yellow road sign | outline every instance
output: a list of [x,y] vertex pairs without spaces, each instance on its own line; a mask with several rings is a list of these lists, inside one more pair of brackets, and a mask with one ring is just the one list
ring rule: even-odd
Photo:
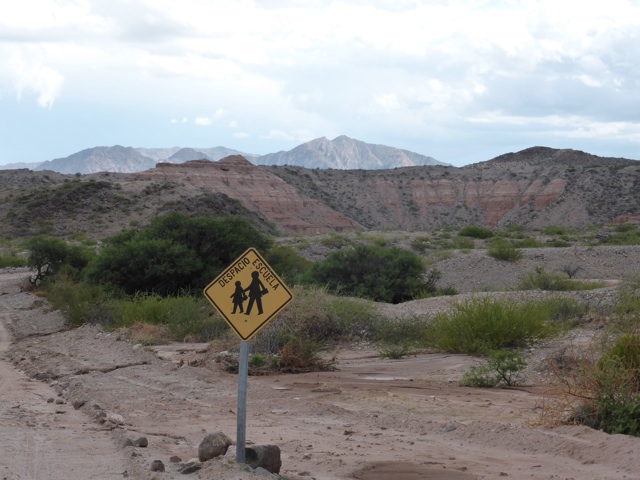
[[291,302],[293,295],[282,281],[255,249],[249,248],[203,290],[205,296],[241,339],[245,341],[252,337]]

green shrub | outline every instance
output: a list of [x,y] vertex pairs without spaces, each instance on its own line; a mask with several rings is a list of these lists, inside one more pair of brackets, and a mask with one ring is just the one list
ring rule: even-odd
[[265,355],[258,353],[254,353],[249,359],[249,366],[259,368],[265,366],[267,362],[267,358]]
[[541,268],[536,268],[535,273],[529,273],[525,278],[521,280],[517,287],[518,290],[531,290],[560,291],[575,291],[590,290],[604,287],[603,282],[597,281],[584,281],[565,278],[563,275],[550,273],[545,271]]
[[559,331],[559,325],[552,321],[552,310],[547,301],[519,303],[509,302],[487,296],[474,298],[452,305],[452,310],[437,314],[429,326],[426,335],[428,345],[443,351],[455,353],[485,354],[490,351],[508,348],[522,348],[553,335]]
[[295,300],[285,309],[268,325],[258,333],[253,341],[254,348],[257,352],[274,354],[278,352],[284,338],[296,337],[309,339],[321,346],[333,341],[360,339],[371,339],[377,335],[378,324],[382,322],[383,318],[372,303],[357,299],[341,297],[334,297],[328,294],[325,288],[314,286],[294,286],[292,290]]
[[640,245],[640,231],[637,226],[629,224],[617,226],[611,235],[603,240],[602,243],[606,245]]
[[62,275],[53,282],[46,282],[45,287],[47,298],[54,308],[58,309],[64,313],[71,326],[79,326],[86,323],[99,324],[106,328],[130,328],[137,324],[160,325],[165,327],[173,341],[196,341],[207,342],[222,335],[230,329],[223,319],[212,314],[211,307],[204,298],[197,298],[187,294],[173,297],[163,297],[153,294],[140,294],[132,296],[121,296],[107,290],[104,286],[75,281],[68,276]]
[[278,367],[281,372],[288,373],[302,373],[312,371],[332,370],[332,363],[321,359],[319,355],[319,349],[317,344],[308,338],[292,337],[288,337],[282,344],[278,352],[279,358],[279,363]]
[[547,245],[540,241],[534,238],[524,238],[513,242],[513,246],[517,248],[541,248],[547,246]]
[[352,245],[353,242],[350,239],[343,235],[332,232],[327,235],[320,238],[319,242],[324,246],[331,248],[340,248]]
[[115,327],[130,327],[137,323],[142,323],[166,326],[172,339],[176,341],[196,342],[205,342],[221,336],[230,328],[223,319],[212,314],[211,307],[205,300],[188,295],[162,297],[156,294],[138,294],[133,296],[118,300],[120,317],[115,320]]
[[472,367],[468,371],[463,374],[459,381],[459,385],[463,386],[479,388],[493,388],[499,384],[500,380],[496,372],[486,363],[481,365]]
[[151,292],[163,295],[174,295],[185,289],[199,291],[249,247],[253,247],[259,250],[267,250],[272,242],[243,218],[234,216],[220,218],[203,216],[192,218],[175,212],[155,219],[149,226],[138,231],[130,230],[109,238],[94,261],[88,267],[88,277],[95,281],[112,284],[130,294],[138,292]]
[[543,229],[543,233],[547,235],[553,236],[554,235],[566,235],[566,231],[563,227],[551,225]]
[[493,237],[493,232],[489,229],[482,227],[473,225],[469,225],[462,228],[458,233],[459,236],[463,236],[470,237],[478,239],[487,239]]
[[475,244],[473,238],[463,237],[455,237],[451,239],[442,243],[441,247],[445,249],[470,250],[475,248]]
[[624,393],[616,398],[605,396],[598,398],[596,405],[597,427],[609,434],[622,434],[636,436],[640,436],[640,396],[634,395],[630,396]]
[[618,319],[618,323],[627,323],[629,327],[626,331],[635,331],[640,325],[640,276],[626,279],[619,285],[617,290],[618,296],[614,311]]
[[61,275],[54,281],[45,283],[46,297],[53,307],[63,312],[70,325],[76,327],[86,323],[99,324],[109,327],[115,324],[114,318],[118,316],[117,309],[107,301],[112,298],[110,294],[104,287],[76,281],[68,276]]
[[503,240],[499,240],[491,243],[488,249],[487,254],[492,257],[499,260],[514,262],[520,260],[522,257],[522,252],[512,244],[510,242]]
[[389,248],[375,246],[357,245],[350,249],[331,252],[326,259],[313,265],[306,277],[307,282],[325,286],[331,291],[340,294],[366,298],[381,302],[398,303],[411,299],[424,288],[424,281],[422,275],[424,268],[422,260],[415,254],[397,247]]
[[271,267],[283,280],[287,285],[292,286],[299,282],[303,275],[311,266],[312,262],[308,260],[292,247],[284,245],[275,245],[265,254],[265,259]]
[[508,386],[512,386],[520,384],[524,381],[524,376],[521,372],[528,366],[525,360],[517,351],[501,349],[489,353],[486,364],[475,367],[473,367],[463,375],[460,381],[460,385],[465,386],[481,387],[485,388],[490,387],[494,387],[502,383]]
[[609,363],[628,372],[632,375],[636,390],[640,391],[640,337],[636,334],[623,334],[617,339],[613,345],[604,352],[599,361],[599,367],[604,369]]
[[640,338],[636,335],[621,335],[616,342],[603,353],[597,363],[597,372],[595,376],[597,388],[593,401],[596,418],[596,427],[608,433],[640,436]]
[[15,268],[27,266],[27,261],[26,259],[11,255],[5,256],[0,256],[0,268],[17,267]]
[[79,274],[88,264],[92,255],[92,250],[80,246],[68,245],[60,239],[47,237],[35,237],[28,240],[25,245],[29,251],[29,255],[27,261],[28,266],[34,271],[30,280],[34,284],[38,283],[46,278],[53,277],[64,270],[68,274]]
[[396,359],[400,359],[406,356],[413,354],[415,350],[413,346],[408,342],[404,342],[399,344],[388,344],[384,346],[380,349],[379,354],[381,358]]
[[411,243],[411,248],[412,248],[422,253],[424,253],[427,249],[431,247],[431,244],[428,236],[420,236],[415,238],[414,238]]

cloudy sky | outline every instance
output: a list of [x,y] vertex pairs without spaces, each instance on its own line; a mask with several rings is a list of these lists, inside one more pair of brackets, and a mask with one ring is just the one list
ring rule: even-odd
[[137,147],[227,147],[258,155],[289,149],[314,138],[347,135],[358,140],[408,149],[459,166],[536,145],[577,149],[598,155],[640,159],[640,0],[577,1],[569,0],[326,0],[3,0],[0,18],[0,164],[49,160],[95,146],[123,145]]

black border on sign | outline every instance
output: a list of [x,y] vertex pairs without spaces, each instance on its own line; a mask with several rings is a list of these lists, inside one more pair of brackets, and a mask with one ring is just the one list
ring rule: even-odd
[[[247,341],[257,334],[262,328],[286,306],[293,300],[293,295],[289,289],[271,267],[258,252],[255,248],[250,247],[234,261],[221,273],[211,282],[203,290],[205,296],[215,308],[220,315],[243,341]],[[289,296],[289,299],[280,306],[276,311],[266,318],[247,337],[243,337],[231,321],[226,316],[213,298],[207,294],[207,290],[213,285],[236,265],[243,257],[247,256],[251,252],[253,252],[268,270],[278,280],[281,287],[285,289]]]

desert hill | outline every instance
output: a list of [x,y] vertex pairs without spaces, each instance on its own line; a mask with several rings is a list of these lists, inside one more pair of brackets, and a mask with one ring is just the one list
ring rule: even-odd
[[130,174],[106,172],[88,175],[64,175],[48,171],[12,170],[0,171],[0,236],[18,236],[40,234],[67,235],[81,231],[94,238],[102,238],[128,227],[147,223],[155,215],[174,210],[195,214],[238,214],[247,216],[265,229],[286,233],[315,233],[369,229],[421,231],[444,226],[483,225],[489,227],[519,226],[532,228],[553,225],[581,227],[605,224],[631,218],[640,212],[640,161],[599,157],[576,151],[535,147],[461,168],[440,165],[374,170],[325,170],[286,166],[256,166],[241,156],[231,156],[217,162],[202,160],[179,164],[161,163],[143,172]]

